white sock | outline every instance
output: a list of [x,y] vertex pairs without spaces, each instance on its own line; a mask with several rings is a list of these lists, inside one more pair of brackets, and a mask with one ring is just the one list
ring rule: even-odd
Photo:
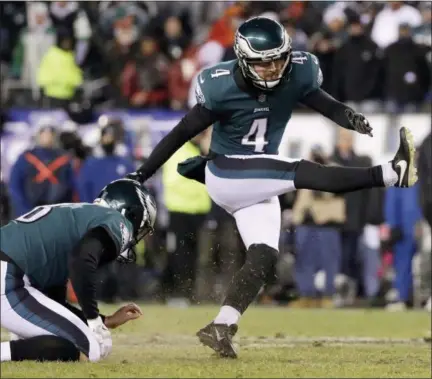
[[393,168],[391,162],[381,165],[382,169],[383,176],[383,180],[386,187],[393,186],[397,183],[398,179],[398,175],[396,171]]
[[1,345],[0,349],[1,355],[1,362],[10,361],[11,361],[11,355],[10,342],[2,342]]
[[228,325],[237,324],[239,319],[241,315],[239,311],[238,311],[234,308],[230,306],[222,306],[219,313],[214,320],[215,325],[216,324],[224,324]]

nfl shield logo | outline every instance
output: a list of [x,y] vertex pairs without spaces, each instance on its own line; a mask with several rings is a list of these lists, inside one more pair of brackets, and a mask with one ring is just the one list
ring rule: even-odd
[[258,101],[262,103],[266,101],[266,95],[262,93],[262,95],[261,93],[258,97]]

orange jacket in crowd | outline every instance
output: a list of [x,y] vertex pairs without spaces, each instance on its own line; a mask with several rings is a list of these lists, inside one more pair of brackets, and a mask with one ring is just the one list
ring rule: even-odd
[[245,4],[236,4],[231,6],[226,9],[223,16],[217,21],[213,24],[210,30],[208,40],[211,41],[213,40],[219,42],[225,48],[229,48],[233,46],[234,42],[235,33],[237,28],[235,21],[236,18],[240,18],[243,16],[245,9]]

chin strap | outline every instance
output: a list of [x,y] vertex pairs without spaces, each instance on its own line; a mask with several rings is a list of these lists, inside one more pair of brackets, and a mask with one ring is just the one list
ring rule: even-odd
[[262,81],[256,80],[254,80],[254,82],[260,89],[264,89],[264,90],[268,89],[272,89],[278,85],[282,79],[278,79],[280,80],[271,81],[267,81],[261,80]]

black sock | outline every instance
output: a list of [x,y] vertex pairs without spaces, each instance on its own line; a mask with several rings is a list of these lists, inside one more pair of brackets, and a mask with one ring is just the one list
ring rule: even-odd
[[305,160],[301,160],[296,170],[294,182],[296,189],[307,189],[333,193],[341,193],[377,187],[384,187],[383,175],[381,166],[377,166],[366,168],[357,168],[333,166],[328,166],[322,165]]
[[247,254],[246,261],[242,268],[235,274],[228,289],[227,295],[223,305],[231,306],[237,310],[242,314],[254,300],[261,288],[266,282],[273,270],[275,264],[277,260],[278,251],[264,244],[256,244],[249,247]]
[[76,346],[72,342],[60,337],[49,335],[44,335],[20,340],[12,341],[10,342],[11,356],[11,361],[22,361],[26,360],[41,361],[78,361],[80,357],[80,352]]

